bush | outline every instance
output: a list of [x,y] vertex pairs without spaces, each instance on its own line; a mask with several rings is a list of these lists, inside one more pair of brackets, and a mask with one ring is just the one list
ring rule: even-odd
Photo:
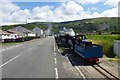
[[93,45],[94,44],[98,44],[102,46],[103,46],[103,52],[105,56],[106,54],[106,56],[111,58],[114,57],[115,57],[115,55],[113,51],[114,40],[120,40],[120,37],[117,35],[88,35],[88,39],[92,40]]

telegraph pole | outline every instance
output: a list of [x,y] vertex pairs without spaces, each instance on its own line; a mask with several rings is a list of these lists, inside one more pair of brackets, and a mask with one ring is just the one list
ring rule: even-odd
[[27,38],[26,38],[28,42],[28,33],[27,29],[28,19],[29,19],[31,18],[27,18],[26,21],[26,34]]

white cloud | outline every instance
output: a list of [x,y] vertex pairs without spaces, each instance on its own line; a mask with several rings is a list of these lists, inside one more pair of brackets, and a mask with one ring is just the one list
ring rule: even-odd
[[65,10],[65,13],[70,14],[76,14],[81,12],[82,10],[83,12],[83,7],[75,2],[74,1],[70,1],[68,2],[63,5]]
[[8,19],[12,22],[20,22],[25,23],[27,18],[29,18],[31,15],[30,11],[27,9],[23,10],[20,10],[13,13]]
[[7,12],[11,13],[20,9],[20,7],[16,6],[16,5],[9,2],[0,2],[0,10],[4,13],[9,13]]
[[33,8],[32,13],[32,18],[35,19],[40,19],[38,20],[42,19],[40,20],[45,21],[49,18],[53,16],[53,10],[52,12],[53,6],[50,6],[46,5],[48,6],[38,7]]
[[[2,18],[3,19],[2,24],[10,24],[21,23],[25,23],[27,18],[31,18],[30,22],[31,21],[36,22],[34,21],[39,21],[46,22],[44,21],[54,22],[69,21],[73,20],[77,20],[89,18],[104,17],[117,17],[118,15],[118,7],[113,7],[112,9],[106,10],[100,13],[96,12],[91,13],[90,10],[94,10],[98,9],[94,7],[88,8],[88,11],[85,11],[82,5],[76,2],[72,1],[66,1],[68,2],[64,2],[59,6],[55,8],[53,6],[45,5],[47,6],[38,7],[40,6],[36,7],[35,7],[31,10],[28,9],[20,10],[20,7],[14,4],[9,2],[10,3],[5,3],[8,5],[2,5],[2,6],[0,5],[1,8],[0,9],[4,9],[1,13],[0,18]],[[94,2],[91,1],[95,1],[93,0],[86,0],[88,4],[89,3],[95,3],[99,2],[99,0],[95,0],[96,1]],[[106,4],[107,6],[107,1]]]
[[117,7],[118,5],[118,3],[120,0],[106,0],[104,4],[104,5],[108,5],[113,7]]
[[54,12],[54,16],[57,20],[58,21],[67,21],[74,20],[79,18],[78,15],[82,12],[83,12],[84,9],[83,8],[81,5],[73,1],[69,1],[62,4],[62,5],[56,8],[55,8]]
[[105,16],[103,17],[118,17],[118,8],[113,8],[109,10],[107,10],[101,13],[103,15]]
[[76,1],[82,4],[91,3],[89,4],[94,4],[102,1],[100,0],[78,0]]
[[9,22],[8,18],[9,18],[12,13],[19,10],[20,8],[20,7],[12,3],[7,0],[1,0],[0,5],[0,23],[2,24],[4,22]]

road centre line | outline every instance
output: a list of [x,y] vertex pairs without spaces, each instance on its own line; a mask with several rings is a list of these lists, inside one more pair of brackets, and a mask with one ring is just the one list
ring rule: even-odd
[[30,50],[31,50],[37,46],[35,46],[29,49]]
[[40,46],[42,43],[39,43]]
[[54,56],[56,56],[56,53],[54,51]]
[[27,50],[32,50],[33,49],[39,45],[41,45],[43,43],[39,43],[38,45],[33,47]]
[[54,43],[54,51],[56,51],[55,46],[55,40]]
[[24,54],[20,54],[10,60],[1,65],[0,67],[2,67],[10,62],[11,62],[22,55]]
[[55,57],[54,60],[55,64],[57,64],[57,59]]
[[58,79],[58,70],[59,69],[55,68],[55,78]]

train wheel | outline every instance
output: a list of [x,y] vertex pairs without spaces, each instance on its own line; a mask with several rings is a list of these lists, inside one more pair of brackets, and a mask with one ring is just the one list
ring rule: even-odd
[[87,60],[89,61],[88,62],[93,64],[98,62],[100,60],[97,58],[91,58]]

